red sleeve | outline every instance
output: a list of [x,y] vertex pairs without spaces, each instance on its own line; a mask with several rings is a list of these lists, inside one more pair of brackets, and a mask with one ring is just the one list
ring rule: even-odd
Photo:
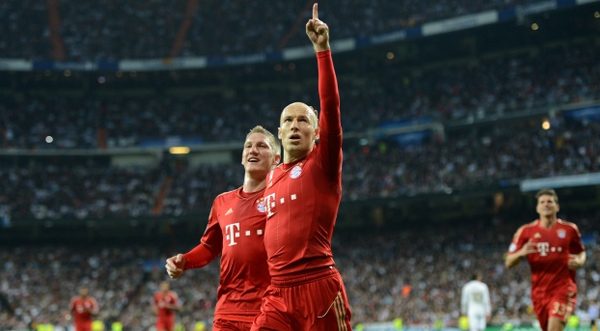
[[186,260],[184,270],[204,267],[215,259],[218,255],[218,253],[215,253],[210,250],[202,243],[201,243],[189,252],[183,255]]
[[214,260],[222,251],[222,233],[218,219],[220,200],[221,195],[214,200],[210,213],[207,226],[201,239],[201,243],[189,252],[183,255],[186,260],[184,270],[203,267]]
[[573,228],[573,233],[571,243],[569,248],[569,252],[572,254],[578,254],[585,250],[585,248],[581,240],[581,235],[579,231],[577,226],[573,225],[572,230]]
[[330,50],[315,53],[318,61],[319,83],[319,92],[321,112],[319,119],[319,158],[321,161],[321,166],[330,179],[341,181],[342,161],[342,131],[340,109],[340,100],[336,75]]
[[525,228],[525,226],[521,226],[516,232],[514,235],[509,248],[508,253],[513,253],[520,249],[528,239],[528,237],[523,233]]

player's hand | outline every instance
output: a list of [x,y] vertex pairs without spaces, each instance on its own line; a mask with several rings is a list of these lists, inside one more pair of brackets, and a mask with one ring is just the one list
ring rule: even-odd
[[312,19],[310,19],[306,25],[306,32],[313,45],[314,48],[317,52],[331,49],[330,48],[329,41],[329,29],[327,25],[322,21],[318,18],[318,5],[316,2],[313,6],[313,12]]
[[579,255],[571,254],[569,256],[568,264],[568,268],[571,270],[575,270],[579,268],[583,265],[580,260]]
[[183,273],[186,261],[183,255],[181,254],[177,254],[177,255],[167,259],[165,267],[167,272],[169,276],[173,279],[179,278]]
[[519,252],[520,256],[524,257],[529,254],[536,253],[538,252],[537,247],[537,245],[531,240],[533,239],[529,239],[523,246],[520,250]]

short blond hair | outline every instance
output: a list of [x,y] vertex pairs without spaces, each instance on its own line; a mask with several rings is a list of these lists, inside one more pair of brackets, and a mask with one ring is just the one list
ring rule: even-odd
[[251,135],[255,133],[260,133],[266,136],[269,143],[272,149],[273,155],[281,155],[281,145],[279,139],[278,139],[268,130],[260,125],[256,126],[250,130],[246,137],[247,140],[250,135]]

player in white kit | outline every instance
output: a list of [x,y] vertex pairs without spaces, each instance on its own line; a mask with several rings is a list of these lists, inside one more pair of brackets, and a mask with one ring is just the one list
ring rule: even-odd
[[472,280],[465,284],[462,289],[461,302],[461,312],[468,317],[469,327],[470,331],[484,331],[491,316],[491,305],[488,285],[482,282],[482,275],[478,273],[472,276]]

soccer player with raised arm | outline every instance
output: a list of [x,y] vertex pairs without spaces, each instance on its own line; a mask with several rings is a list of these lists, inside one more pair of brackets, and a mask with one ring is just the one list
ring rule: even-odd
[[212,331],[226,330],[249,331],[255,317],[259,312],[262,297],[270,281],[263,240],[264,236],[266,216],[266,208],[263,197],[267,175],[280,161],[280,144],[277,138],[267,130],[260,126],[255,126],[247,136],[243,146],[242,161],[245,171],[243,186],[235,190],[221,194],[214,199],[207,226],[199,245],[186,254],[180,254],[167,259],[166,270],[172,278],[179,278],[184,270],[203,267],[212,261],[221,253],[220,282],[217,294],[218,297]]
[[74,325],[76,331],[91,331],[91,326],[93,321],[93,317],[99,313],[99,306],[95,298],[90,296],[87,287],[82,287],[79,291],[79,295],[71,299],[69,309],[74,317]]
[[522,258],[526,258],[530,266],[532,283],[531,297],[536,315],[543,331],[563,331],[566,321],[573,311],[576,303],[577,288],[575,280],[575,270],[583,266],[586,260],[586,255],[578,228],[575,224],[559,219],[557,215],[559,208],[557,193],[551,189],[543,189],[536,193],[537,203],[536,210],[539,215],[538,219],[528,224],[521,226],[514,235],[508,251],[505,263],[508,268],[515,266]]
[[313,108],[298,101],[285,107],[281,113],[278,134],[284,148],[284,161],[267,176],[267,187],[264,194],[267,211],[266,227],[264,240],[268,258],[269,270],[272,280],[263,300],[260,313],[255,320],[252,330],[320,330],[324,331],[351,330],[350,318],[351,314],[342,277],[336,268],[332,254],[331,241],[341,197],[342,133],[338,87],[329,44],[329,27],[319,19],[317,3],[313,5],[313,17],[306,24],[306,32],[313,45],[318,63],[320,104],[321,114],[319,118]]

